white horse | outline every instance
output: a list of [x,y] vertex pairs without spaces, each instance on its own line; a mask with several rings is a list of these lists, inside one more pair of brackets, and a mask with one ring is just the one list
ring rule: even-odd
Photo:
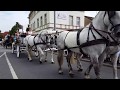
[[[76,62],[78,70],[78,71],[82,71],[83,69],[82,65],[80,61],[82,59],[83,55],[82,53],[76,53],[66,49],[65,48],[64,53],[66,56],[67,61],[70,73],[69,71],[69,73],[72,78],[74,74],[71,72],[72,68],[72,64],[71,66],[72,62],[74,64]],[[53,38],[54,40],[54,46],[58,51],[57,43],[57,39],[59,35],[59,33],[63,32],[65,31],[59,30],[61,31],[57,31],[56,34],[56,36],[55,34]],[[74,30],[76,30],[75,28]],[[81,27],[81,29],[82,29],[82,28]],[[78,30],[78,29],[77,28],[77,30]]]
[[[36,57],[38,53],[38,55],[40,59],[39,60],[41,64],[42,62],[42,61],[44,58],[46,62],[47,60],[47,52],[46,50],[46,55],[44,52],[46,49],[50,47],[51,33],[49,31],[45,30],[41,31],[40,30],[39,34],[32,36],[34,35],[29,35],[24,38],[24,45],[26,46],[26,50],[28,55],[28,60],[31,61],[32,61],[31,54],[32,49],[33,51],[33,47],[36,53]],[[51,63],[54,63],[53,59],[50,60],[52,60]],[[44,57],[45,56],[45,59]]]
[[[86,54],[90,56],[91,64],[92,65],[93,65],[96,76],[98,79],[101,78],[100,75],[100,68],[102,64],[103,59],[101,58],[100,57],[100,56],[106,48],[107,43],[110,42],[109,37],[107,40],[107,37],[111,34],[116,33],[116,34],[120,33],[120,29],[118,28],[116,28],[120,26],[120,12],[118,11],[100,11],[90,24],[85,27],[81,32],[79,30],[78,32],[76,31],[72,32],[66,31],[60,33],[57,40],[57,45],[59,50],[58,53],[58,58],[59,70],[59,74],[63,73],[61,65],[62,65],[63,61],[63,51],[65,48],[68,49],[73,52],[79,53],[81,52]],[[69,74],[72,75],[73,75],[72,69],[71,66],[67,65],[69,66]],[[89,73],[85,73],[85,77],[87,78],[89,77]],[[70,61],[70,57],[68,57],[67,60],[68,61]],[[68,56],[71,56],[69,54],[68,52]]]
[[[119,56],[120,56],[120,46],[119,45],[116,45],[116,42],[115,41],[119,42],[120,40],[119,39],[120,39],[120,34],[119,35],[117,35],[117,38],[115,36],[112,36],[114,38],[114,40],[111,40],[110,44],[106,48],[100,56],[99,58],[101,60],[102,63],[106,58],[109,55],[110,56],[110,61],[112,62],[113,65],[113,77],[114,79],[118,79],[118,75],[117,75],[117,62],[119,60]],[[85,74],[89,74],[92,68],[94,66],[91,64],[88,69],[86,70]],[[114,41],[114,40],[116,40]]]

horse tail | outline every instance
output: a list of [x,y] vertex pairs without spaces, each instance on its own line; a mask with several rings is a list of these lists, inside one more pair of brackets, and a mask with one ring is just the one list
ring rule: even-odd
[[63,63],[63,55],[64,51],[63,50],[59,50],[61,51],[58,51],[58,56],[57,57],[59,66],[61,66]]
[[70,59],[70,63],[73,64],[76,62],[75,55],[75,53],[73,52]]

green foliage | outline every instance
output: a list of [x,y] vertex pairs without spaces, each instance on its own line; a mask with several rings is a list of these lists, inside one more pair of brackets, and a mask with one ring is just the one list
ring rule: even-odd
[[17,21],[16,23],[9,32],[11,34],[9,35],[14,35],[17,30],[21,29],[20,26],[21,26]]
[[9,35],[14,35],[15,33],[18,29],[16,26],[17,25],[13,26],[9,33],[11,34]]

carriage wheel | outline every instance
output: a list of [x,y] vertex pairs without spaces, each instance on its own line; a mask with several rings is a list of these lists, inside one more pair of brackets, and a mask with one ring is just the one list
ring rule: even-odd
[[20,57],[20,48],[18,44],[17,47],[17,57]]

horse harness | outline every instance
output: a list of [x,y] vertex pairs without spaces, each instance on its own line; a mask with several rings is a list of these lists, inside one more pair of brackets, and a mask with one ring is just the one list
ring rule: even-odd
[[[35,39],[38,35],[38,34],[35,35],[33,39],[34,45],[31,47],[35,46],[36,50],[38,48],[36,46],[41,44],[46,45],[47,43],[51,43],[49,42],[47,42],[48,37],[46,35],[46,41],[43,40],[42,35],[41,35],[43,31],[39,34],[39,35],[40,38],[42,42],[40,42],[36,43],[35,40]],[[29,36],[28,40],[30,38]],[[30,47],[29,43],[28,44]]]
[[[109,30],[112,31],[111,33],[106,31],[100,30],[95,28],[92,23],[90,24],[88,32],[87,41],[84,43],[80,45],[80,39],[79,41],[80,32],[82,31],[78,31],[77,34],[77,45],[78,45],[81,52],[83,53],[82,48],[85,47],[98,44],[106,44],[106,46],[115,46],[120,44],[120,43],[113,38],[112,35],[111,35],[113,31],[112,30],[119,26],[120,26],[120,24],[114,25],[111,20],[111,17],[114,15],[111,16],[110,17],[108,13],[110,23],[112,24],[112,28]],[[92,30],[94,30],[103,38],[101,39],[96,39],[96,38]],[[94,40],[90,41],[89,40],[89,34],[90,30],[94,38]],[[98,32],[100,31],[106,33],[107,33],[107,38],[105,37],[100,33]],[[113,42],[110,41],[110,37],[113,41]],[[105,13],[106,15],[106,12]],[[104,16],[105,18],[105,15]]]
[[[69,32],[67,33],[65,38],[64,41],[65,49],[69,49],[67,50],[74,48],[78,48],[79,46],[79,49],[81,53],[85,54],[82,49],[84,47],[90,46],[98,44],[106,44],[106,46],[115,46],[120,44],[118,41],[117,41],[111,36],[112,32],[111,33],[106,31],[100,30],[95,28],[92,23],[91,23],[89,27],[85,27],[88,28],[89,28],[87,37],[87,41],[85,43],[81,44],[80,43],[79,37],[81,32],[83,29],[82,30],[78,30],[77,33],[77,40],[76,38],[77,42],[78,47],[77,45],[77,47],[66,48],[68,47],[65,45],[65,40]],[[119,26],[120,26],[120,24],[114,25],[113,24],[110,18],[109,16],[109,20],[113,27],[110,29],[111,32],[113,28],[114,29]],[[101,39],[96,39],[96,37],[93,32],[92,30],[94,30],[103,38]],[[90,30],[94,38],[94,40],[89,41],[89,36]],[[107,33],[107,38],[100,33],[99,31],[106,33]],[[113,42],[110,41],[110,37],[113,41]]]

